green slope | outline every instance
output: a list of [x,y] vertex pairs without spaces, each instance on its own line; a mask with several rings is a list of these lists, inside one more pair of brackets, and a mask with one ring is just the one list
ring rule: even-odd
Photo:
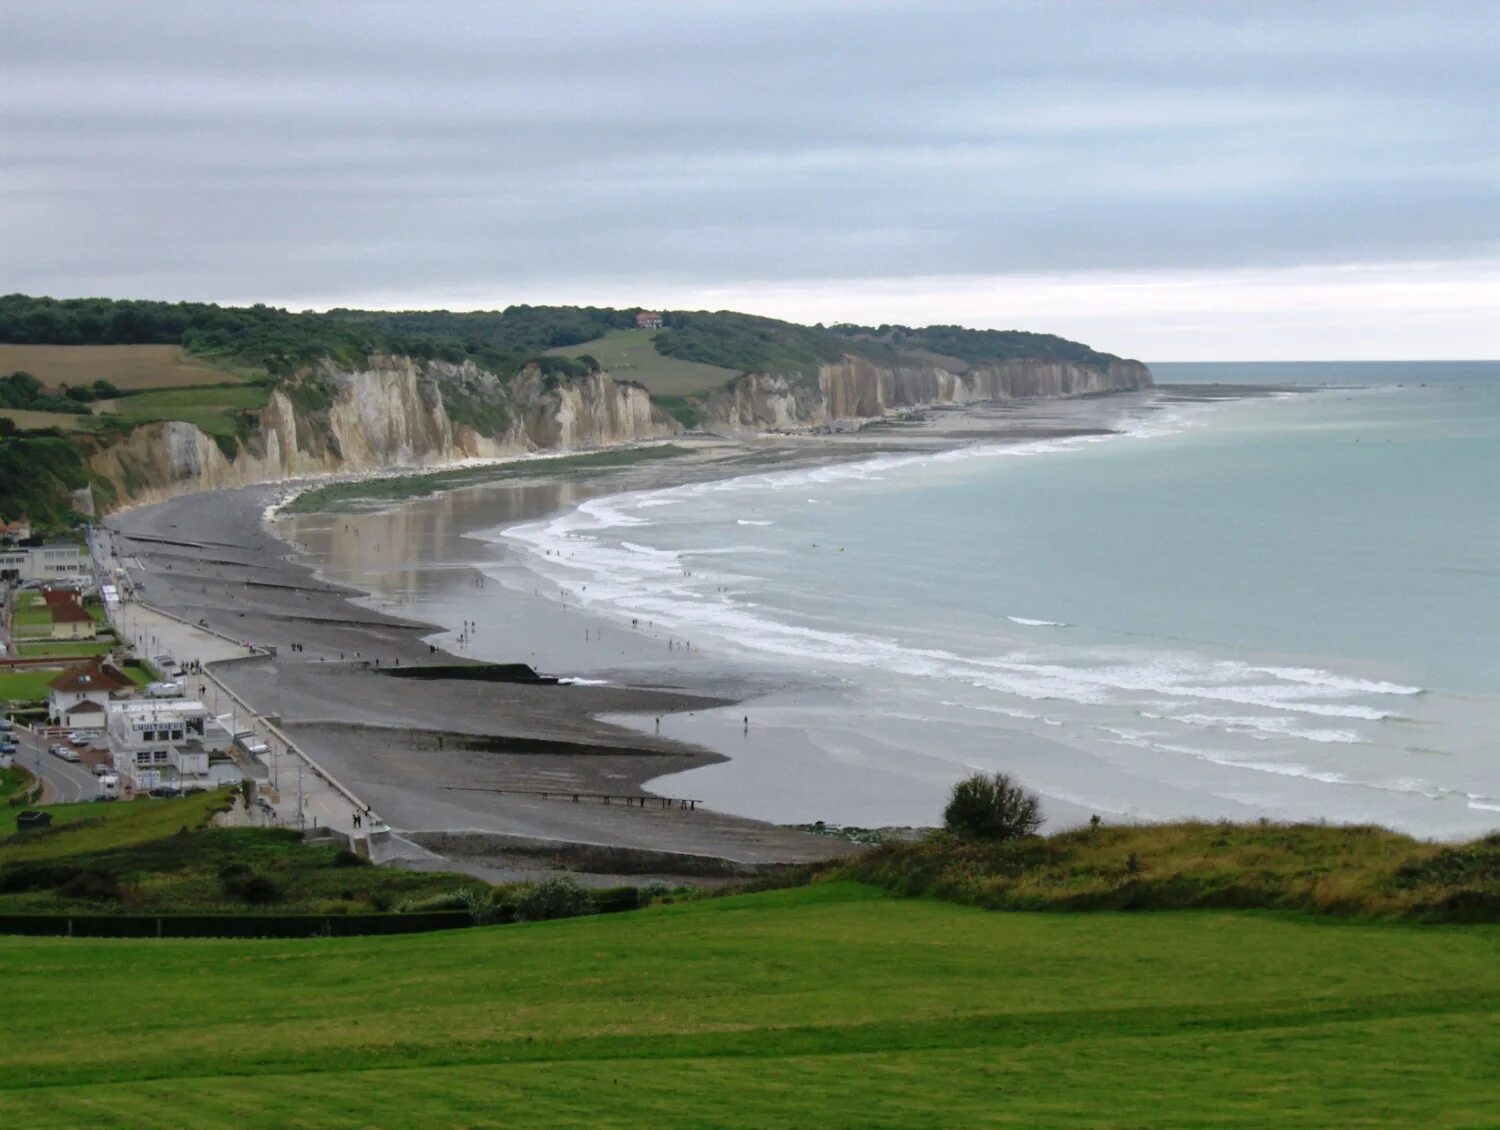
[[658,352],[653,340],[661,331],[641,329],[622,329],[582,344],[549,350],[549,354],[576,358],[590,356],[615,378],[635,381],[643,385],[655,396],[681,396],[717,389],[740,375],[743,370],[665,356]]
[[8,1125],[297,1126],[441,1125],[952,1126],[1488,1125],[1499,1101],[1500,928],[1351,924],[1254,913],[998,914],[925,900],[902,900],[842,882],[599,918],[421,936],[293,942],[0,939],[10,1021],[0,1028],[0,1120]]

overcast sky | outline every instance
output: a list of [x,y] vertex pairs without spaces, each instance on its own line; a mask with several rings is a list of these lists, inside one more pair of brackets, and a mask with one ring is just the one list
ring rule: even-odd
[[523,301],[738,308],[809,321],[948,321],[1052,331],[1143,359],[1500,357],[1500,2],[1095,3],[693,2],[172,3],[0,0],[0,291],[327,306],[490,308]]

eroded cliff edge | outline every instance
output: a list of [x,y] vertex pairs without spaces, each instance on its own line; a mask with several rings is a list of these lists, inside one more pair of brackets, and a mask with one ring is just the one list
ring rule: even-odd
[[847,355],[835,363],[818,366],[815,377],[749,373],[704,399],[703,418],[708,426],[730,430],[755,430],[829,424],[841,420],[873,418],[906,408],[1032,397],[1069,397],[1136,390],[1152,386],[1150,369],[1138,361],[1116,359],[1098,366],[1063,361],[1019,360],[972,366],[949,366],[935,361],[886,364]]
[[[551,376],[532,366],[507,381],[469,360],[461,363],[379,355],[359,369],[324,361],[271,391],[266,403],[233,440],[212,437],[186,421],[145,424],[89,455],[90,470],[110,482],[121,506],[154,501],[182,492],[227,488],[316,474],[418,467],[549,450],[614,445],[668,437],[682,431],[682,424],[653,403],[646,389],[601,371],[582,376]],[[724,432],[806,427],[879,416],[906,408],[1026,397],[1066,397],[1140,389],[1151,384],[1150,370],[1138,362],[1117,360],[1098,366],[1069,362],[1020,360],[966,367],[930,362],[886,364],[849,355],[805,375],[745,374],[702,397],[699,426]]]
[[645,388],[598,373],[582,377],[549,377],[532,368],[507,382],[474,364],[416,360],[408,357],[373,357],[365,368],[347,369],[323,362],[294,382],[271,390],[266,406],[235,441],[226,444],[185,421],[167,421],[138,426],[128,436],[90,455],[91,470],[113,483],[122,504],[156,501],[181,492],[243,486],[315,474],[426,466],[546,450],[629,443],[675,435],[682,425],[653,405]]

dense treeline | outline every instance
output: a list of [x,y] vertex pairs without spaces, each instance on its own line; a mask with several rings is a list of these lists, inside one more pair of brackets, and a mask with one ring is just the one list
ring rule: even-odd
[[1071,362],[1091,366],[1106,366],[1118,357],[1095,350],[1084,344],[1048,334],[1014,330],[974,330],[955,325],[936,325],[918,328],[889,324],[872,327],[848,324],[830,326],[828,331],[846,342],[862,347],[885,346],[898,351],[920,350],[960,359],[970,365],[981,365],[1006,361],[1028,359]]
[[848,353],[894,364],[914,351],[938,354],[975,366],[1022,359],[1060,361],[1103,367],[1118,358],[1054,335],[1012,330],[975,330],[949,324],[917,328],[895,325],[871,327],[848,324],[808,327],[766,318],[729,312],[667,314],[666,327],[655,339],[658,351],[664,355],[745,371],[806,375]]
[[0,408],[82,414],[90,414],[89,403],[96,400],[113,398],[121,394],[110,381],[97,380],[89,384],[69,386],[61,396],[48,394],[40,380],[26,372],[18,371],[0,379]]
[[769,372],[788,375],[816,373],[817,365],[834,362],[849,349],[847,343],[822,330],[762,317],[722,311],[669,314],[664,329],[654,339],[658,353],[683,360],[705,363],[743,372]]
[[38,531],[62,528],[80,520],[71,503],[73,491],[90,484],[91,477],[78,447],[59,434],[41,431],[27,434],[0,434],[0,517],[10,521],[25,515]]
[[[469,358],[504,376],[534,362],[552,375],[577,375],[591,370],[590,361],[542,357],[548,349],[582,344],[633,325],[636,311],[594,307],[512,306],[502,311],[362,311],[294,312],[271,306],[225,307],[212,304],[100,299],[50,299],[16,294],[0,297],[0,342],[46,344],[177,344],[197,353],[243,360],[283,374],[323,356],[354,365],[379,352],[458,362]],[[1101,366],[1116,358],[1079,343],[1051,335],[1012,330],[974,330],[948,324],[917,328],[897,325],[810,327],[757,316],[723,312],[669,312],[654,344],[660,354],[739,371],[808,375],[847,352],[889,362],[917,349],[979,365],[1018,359],[1054,360]]]
[[338,309],[324,313],[296,312],[269,306],[225,307],[212,304],[100,299],[56,299],[15,294],[0,297],[0,342],[67,345],[181,344],[191,352],[248,361],[274,372],[288,372],[323,356],[354,365],[379,352],[458,362],[470,358],[503,375],[514,373],[529,362],[540,362],[547,372],[572,376],[587,371],[587,364],[560,358],[540,359],[543,350],[593,340],[612,329],[633,324],[633,313],[590,308],[516,306],[500,312],[454,313],[443,311],[385,312]]

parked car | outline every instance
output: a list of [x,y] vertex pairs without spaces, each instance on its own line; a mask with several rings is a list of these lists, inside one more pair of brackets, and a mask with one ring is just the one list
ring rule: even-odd
[[74,749],[68,746],[62,745],[54,745],[51,749],[52,754],[67,762],[79,762],[81,758],[80,754]]
[[113,771],[109,765],[105,763],[100,763],[91,767],[91,771],[94,776],[101,778],[107,776],[112,775]]
[[85,746],[90,744],[97,735],[93,732],[89,731],[72,731],[67,736],[68,742],[76,746],[82,745]]

